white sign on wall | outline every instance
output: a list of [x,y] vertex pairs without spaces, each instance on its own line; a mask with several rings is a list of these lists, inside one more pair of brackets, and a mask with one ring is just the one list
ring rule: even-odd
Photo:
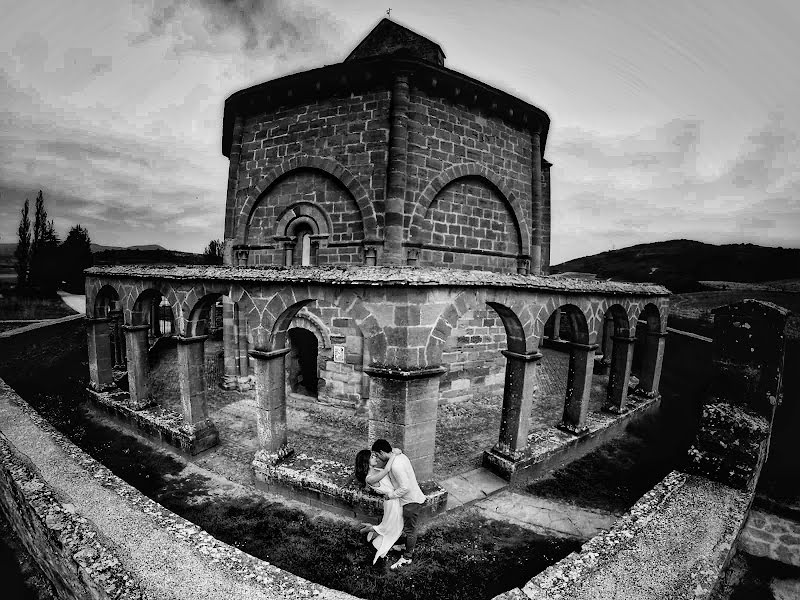
[[337,345],[333,345],[333,356],[334,362],[339,363],[346,363],[345,356],[345,346]]

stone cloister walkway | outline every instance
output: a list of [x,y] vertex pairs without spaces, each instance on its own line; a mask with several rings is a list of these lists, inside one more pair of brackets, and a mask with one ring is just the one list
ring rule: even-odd
[[[440,406],[436,442],[436,457],[434,461],[434,479],[441,480],[480,467],[483,452],[494,444],[499,434],[502,403],[502,395],[483,397],[478,403],[468,402],[453,406]],[[349,408],[318,404],[315,400],[291,393],[288,398],[287,419],[288,436],[298,448],[316,457],[351,465],[356,452],[368,446],[366,414],[356,414]],[[225,390],[211,383],[206,390],[209,416],[219,432],[219,452],[247,465],[258,450],[256,391]],[[569,355],[565,352],[544,347],[539,365],[540,388],[531,407],[529,428],[531,432],[558,425],[562,416],[568,373]],[[182,409],[179,386],[175,374],[178,368],[177,351],[171,348],[158,353],[151,371],[151,389],[156,403],[179,415]],[[609,376],[593,375],[589,414],[601,411]],[[207,344],[207,359],[217,351],[221,344]],[[443,449],[454,443],[459,443],[457,452],[446,453]]]
[[[177,375],[182,423],[171,436],[182,436],[181,446],[195,454],[220,443],[220,428],[252,440],[252,422],[256,423],[257,450],[252,462],[257,478],[265,480],[291,451],[300,462],[305,454],[302,435],[294,436],[291,406],[286,394],[286,359],[289,327],[300,310],[312,302],[327,306],[356,327],[362,339],[361,367],[366,420],[356,443],[385,437],[404,449],[421,481],[432,481],[435,476],[437,427],[448,411],[439,407],[439,380],[447,368],[441,356],[462,315],[488,305],[502,321],[506,334],[504,393],[488,431],[490,452],[505,473],[526,456],[532,424],[564,430],[558,435],[579,437],[591,428],[598,405],[613,415],[628,411],[628,384],[635,351],[641,365],[640,392],[654,397],[658,391],[668,308],[668,291],[661,286],[430,268],[396,267],[297,267],[285,268],[117,266],[88,269],[87,302],[91,386],[96,390],[113,388],[109,316],[119,314],[124,334],[129,388],[128,409],[136,420],[153,401],[147,339],[158,331],[157,309],[169,304],[177,348]],[[215,308],[222,301],[225,382],[247,380],[255,382],[255,401],[235,400],[207,388],[205,380],[206,343]],[[561,391],[536,398],[536,388],[546,389],[551,373],[541,346],[550,317],[559,321],[567,365],[560,363]],[[606,381],[593,375],[595,351],[610,359]],[[314,429],[307,422],[298,424],[297,431]],[[255,419],[245,417],[248,407],[255,412]],[[248,445],[240,448],[245,456],[253,447]]]

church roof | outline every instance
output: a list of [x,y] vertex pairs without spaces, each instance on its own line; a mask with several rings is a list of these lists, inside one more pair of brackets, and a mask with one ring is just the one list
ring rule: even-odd
[[376,26],[356,47],[347,57],[344,62],[379,56],[400,54],[428,61],[443,67],[445,55],[441,47],[431,40],[411,30],[384,17]]

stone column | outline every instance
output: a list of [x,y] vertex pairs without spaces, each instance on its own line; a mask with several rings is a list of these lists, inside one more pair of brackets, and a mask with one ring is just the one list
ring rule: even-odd
[[494,449],[498,453],[513,460],[519,458],[527,446],[527,438],[530,422],[530,415],[534,394],[537,388],[536,365],[543,355],[538,351],[528,354],[520,354],[506,350],[501,352],[507,359],[505,375],[505,383],[499,439]]
[[587,431],[586,420],[588,413],[594,358],[594,351],[599,347],[596,343],[588,345],[570,342],[570,356],[565,406],[562,420],[559,427],[573,434],[580,435]]
[[404,72],[395,73],[392,89],[391,101],[387,193],[384,230],[385,240],[383,256],[385,264],[403,265],[403,254],[404,208],[407,179],[408,106],[410,97],[409,86],[409,74]]
[[131,406],[136,410],[140,410],[152,404],[149,387],[148,333],[150,329],[149,323],[141,325],[123,325],[126,344],[128,380]]
[[262,462],[273,463],[290,453],[287,442],[286,394],[285,385],[285,355],[290,351],[289,347],[272,351],[253,350],[249,352],[255,362],[255,382],[257,409],[257,430],[260,449],[255,460]]
[[208,416],[207,396],[206,391],[204,342],[208,336],[203,335],[190,337],[177,337],[178,363],[178,374],[185,427],[182,429],[188,429],[192,440],[190,452],[194,454],[218,444],[218,432]]
[[602,358],[596,362],[597,374],[606,374],[611,367],[614,345],[613,339],[615,328],[613,317],[606,316],[603,323],[603,327],[601,339],[600,351]]
[[637,337],[613,336],[613,349],[612,353],[613,361],[610,367],[609,380],[606,400],[602,409],[613,413],[620,414],[624,412],[627,398],[628,385],[630,377],[634,345]]
[[554,319],[553,324],[553,332],[551,340],[554,341],[561,341],[560,335],[561,313],[561,309],[556,309],[553,316]]
[[113,376],[112,372],[113,360],[111,342],[109,334],[109,318],[86,318],[90,385],[95,391],[101,391],[113,385]]
[[531,131],[532,182],[531,224],[532,230],[530,255],[531,259],[530,273],[534,275],[542,274],[542,241],[543,219],[542,176],[542,160],[540,142],[540,131]]
[[646,335],[646,346],[641,369],[641,377],[639,387],[640,393],[649,398],[659,396],[658,392],[665,345],[666,332],[652,332],[648,331]]
[[244,120],[241,115],[237,115],[234,120],[232,130],[231,145],[229,155],[229,167],[226,198],[226,206],[224,230],[226,240],[235,238],[237,225],[237,216],[240,209],[237,202],[237,195],[239,164],[241,152],[242,139],[244,130]]
[[222,387],[227,390],[232,390],[237,389],[238,363],[238,334],[236,324],[236,306],[232,300],[226,296],[223,296],[223,354],[224,374]]
[[122,367],[126,365],[126,356],[124,336],[122,325],[123,316],[121,311],[109,311],[108,315],[109,321],[109,327],[112,331],[112,335],[114,343],[112,362],[113,366]]
[[151,300],[150,311],[150,320],[152,335],[157,338],[160,334],[160,320],[159,316],[160,312],[160,298]]
[[387,439],[392,445],[401,448],[411,461],[418,481],[432,480],[435,446],[435,438],[440,376],[446,369],[440,366],[413,371],[368,367],[363,370],[370,376],[370,383],[368,439],[370,443],[379,438]]
[[250,377],[250,365],[248,353],[249,348],[247,327],[246,320],[240,311],[236,310],[237,355],[238,359],[238,379],[237,384],[239,389],[243,391],[252,389]]

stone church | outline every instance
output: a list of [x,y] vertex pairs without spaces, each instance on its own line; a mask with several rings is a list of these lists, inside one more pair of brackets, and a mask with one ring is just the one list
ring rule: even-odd
[[[444,66],[445,55],[439,45],[385,18],[341,63],[284,77],[233,94],[225,103],[222,151],[230,160],[225,228],[226,263],[239,266],[346,265],[406,265],[488,270],[501,273],[546,274],[549,263],[550,231],[549,163],[543,158],[550,118],[538,108]],[[342,312],[309,305],[297,315],[290,331],[289,388],[332,402],[362,404],[365,392],[361,366],[367,364],[358,331]],[[454,401],[501,388],[505,358],[499,353],[506,335],[501,321],[492,310],[484,306],[463,316],[443,355],[449,370],[439,383],[442,400]],[[345,362],[334,362],[332,344],[346,346]]]
[[[230,159],[225,216],[223,267],[118,266],[89,268],[86,287],[91,386],[116,411],[194,455],[216,444],[220,435],[210,415],[206,395],[207,341],[221,330],[225,389],[255,389],[259,450],[252,465],[261,480],[292,450],[286,427],[286,399],[291,393],[367,414],[369,441],[383,436],[405,449],[420,479],[432,478],[438,405],[493,393],[503,394],[499,439],[483,462],[508,477],[528,454],[529,422],[545,336],[559,342],[570,363],[564,384],[563,419],[551,426],[579,437],[587,432],[594,360],[609,373],[605,411],[625,413],[634,352],[643,395],[657,396],[670,294],[660,286],[550,277],[550,165],[544,158],[549,125],[548,115],[533,105],[446,67],[440,45],[385,18],[364,38],[343,62],[279,78],[235,93],[225,101],[221,152]],[[177,344],[182,420],[177,426],[147,416],[146,407],[159,400],[150,391],[148,358],[153,340],[166,335]],[[114,364],[127,370],[128,393],[114,392]]]

